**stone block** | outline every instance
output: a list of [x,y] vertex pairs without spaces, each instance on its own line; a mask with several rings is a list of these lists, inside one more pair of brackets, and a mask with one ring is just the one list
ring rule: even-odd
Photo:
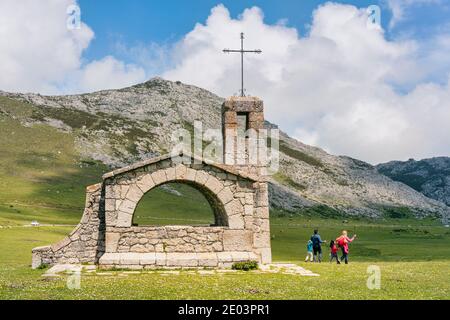
[[197,253],[198,266],[201,267],[217,267],[218,265],[218,258],[216,253]]
[[240,215],[244,213],[244,209],[240,201],[236,199],[233,200],[225,205],[225,210],[228,216],[237,215],[239,214]]
[[117,198],[117,196],[115,190],[115,185],[111,185],[109,184],[105,186],[105,198],[108,199],[112,199]]
[[[250,260],[250,256],[249,252],[235,251],[231,251],[233,252],[230,252],[232,259],[233,262],[237,262],[246,261]],[[256,258],[257,258],[256,254],[255,257]]]
[[196,177],[196,175],[197,171],[193,169],[189,168],[187,168],[187,173],[186,171],[185,179],[189,181],[195,181]]
[[226,252],[227,251],[223,252],[217,252],[217,256],[219,263],[223,263],[232,262],[233,260],[233,258],[230,252]]
[[256,218],[254,219],[255,231],[260,232],[270,232],[270,223],[269,219],[262,219]]
[[119,253],[106,253],[102,255],[99,260],[99,264],[104,265],[118,265],[120,264],[121,254]]
[[197,253],[167,253],[167,257],[166,266],[171,267],[198,267]]
[[111,199],[107,198],[106,200],[105,198],[105,211],[115,211],[116,209],[116,201],[115,199]]
[[205,182],[205,187],[212,191],[214,194],[218,194],[224,187],[222,183],[216,178],[214,176],[210,176],[206,183]]
[[117,228],[118,227],[131,227],[132,223],[132,218],[134,217],[130,214],[123,212],[121,212],[119,211],[116,223]]
[[155,256],[156,265],[162,267],[167,265],[167,257],[166,259],[167,253],[157,252],[156,251]]
[[256,218],[269,219],[269,207],[257,207],[255,211],[255,216]]
[[119,233],[115,233],[107,232],[105,236],[105,251],[108,253],[112,252],[116,252],[121,234]]
[[229,187],[224,187],[217,195],[217,196],[222,203],[224,205],[232,201],[234,197],[233,198],[233,194]]
[[261,248],[270,247],[271,243],[270,236],[270,232],[258,232],[260,233],[255,233],[253,239],[253,246],[256,248]]
[[40,252],[33,252],[32,255],[32,269],[36,269],[40,267],[42,264],[42,253]]
[[253,205],[245,205],[244,208],[244,215],[247,216],[253,216]]
[[165,170],[166,172],[167,181],[174,181],[176,178],[176,169],[174,167],[170,167]]
[[223,241],[224,251],[251,251],[253,247],[253,239],[251,231],[243,230],[225,230],[223,236]]
[[138,203],[144,194],[140,188],[135,185],[132,185],[129,189],[126,198],[127,199],[133,202]]
[[140,264],[143,265],[147,266],[151,265],[155,265],[156,263],[156,253],[143,253],[140,258]]
[[252,216],[244,216],[243,218],[246,231],[247,230],[252,230],[253,232],[254,228],[254,217]]
[[248,205],[253,205],[254,203],[254,194],[252,193],[245,193],[245,203]]
[[187,173],[187,167],[185,165],[181,164],[180,164],[175,167],[176,175],[176,179],[184,180]]
[[129,185],[117,185],[116,188],[116,195],[118,195],[120,199],[125,199],[127,194],[130,187]]
[[133,214],[137,204],[137,202],[127,199],[126,199],[122,201],[119,207],[119,211],[130,214],[131,215]]
[[249,122],[264,122],[264,113],[262,112],[250,112],[249,115]]
[[228,225],[230,229],[240,229],[240,230],[245,228],[245,223],[243,218],[242,215],[238,214],[231,216],[228,217]]
[[269,247],[267,248],[259,248],[255,249],[255,251],[259,256],[259,262],[263,264],[268,264],[272,263],[272,257],[271,248]]
[[201,185],[204,185],[207,181],[209,177],[209,175],[204,171],[197,171],[195,181],[196,182]]
[[141,254],[137,253],[121,253],[120,256],[120,265],[140,265],[140,258]]
[[107,225],[114,225],[116,224],[117,216],[117,212],[115,211],[111,211],[113,212],[108,211],[105,215],[105,220]]
[[168,180],[167,179],[166,175],[165,170],[159,170],[157,171],[152,173],[151,176],[155,185],[159,185],[164,183]]
[[150,190],[155,186],[155,184],[150,173],[149,173],[142,175],[136,184],[141,190],[144,194],[148,192]]
[[224,123],[225,125],[230,124],[237,124],[237,113],[233,111],[226,111],[225,113],[224,111],[223,117]]

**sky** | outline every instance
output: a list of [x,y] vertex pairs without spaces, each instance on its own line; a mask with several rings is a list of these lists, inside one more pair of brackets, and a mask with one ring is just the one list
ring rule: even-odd
[[[239,89],[239,56],[222,54],[222,48],[239,48],[239,32],[245,32],[247,49],[263,49],[263,55],[248,55],[245,60],[247,94],[260,96],[265,102],[267,120],[280,125],[281,129],[302,142],[320,147],[333,154],[350,156],[375,164],[392,160],[418,159],[450,155],[450,0],[404,0],[340,1],[295,0],[225,1],[198,0],[194,1],[94,0],[0,0],[0,90],[14,92],[37,92],[43,94],[71,94],[124,87],[145,81],[155,76],[200,86],[224,97],[237,93]],[[374,11],[368,12],[367,8],[374,5],[379,7],[380,19],[374,23]]]

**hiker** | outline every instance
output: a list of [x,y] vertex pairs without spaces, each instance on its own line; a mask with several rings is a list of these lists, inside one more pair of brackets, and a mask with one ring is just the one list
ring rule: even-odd
[[311,262],[313,262],[313,242],[310,240],[308,240],[307,245],[307,255],[305,259],[305,262],[308,262],[308,260]]
[[342,235],[336,239],[336,242],[338,246],[342,248],[342,252],[341,263],[344,259],[346,265],[348,263],[349,243],[353,242],[356,238],[356,234],[351,238],[348,237],[347,232],[346,230],[342,231]]
[[338,247],[335,242],[336,241],[331,240],[330,245],[330,252],[331,250],[330,257],[330,263],[333,262],[333,259],[336,259],[337,264],[341,264],[340,263],[337,252],[338,252]]
[[317,261],[320,263],[322,259],[322,252],[321,243],[326,243],[325,239],[323,242],[319,234],[317,229],[313,231],[315,232],[314,233],[310,240],[312,241],[313,245],[313,252],[314,262],[318,262]]

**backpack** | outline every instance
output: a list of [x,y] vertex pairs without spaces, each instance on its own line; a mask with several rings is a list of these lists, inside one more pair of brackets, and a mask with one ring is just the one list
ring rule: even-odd
[[344,237],[340,236],[342,237],[337,238],[335,242],[335,244],[339,247],[344,247],[345,245],[345,241]]
[[316,247],[320,245],[320,243],[318,235],[313,235],[311,239],[313,243],[313,246]]

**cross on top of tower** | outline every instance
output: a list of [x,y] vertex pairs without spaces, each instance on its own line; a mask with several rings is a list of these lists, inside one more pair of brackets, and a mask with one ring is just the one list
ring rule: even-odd
[[223,52],[226,53],[240,53],[241,55],[241,96],[243,97],[245,96],[244,81],[244,54],[247,53],[252,53],[261,54],[263,50],[256,49],[258,50],[245,50],[244,47],[244,33],[241,33],[241,49],[239,50],[224,49]]

